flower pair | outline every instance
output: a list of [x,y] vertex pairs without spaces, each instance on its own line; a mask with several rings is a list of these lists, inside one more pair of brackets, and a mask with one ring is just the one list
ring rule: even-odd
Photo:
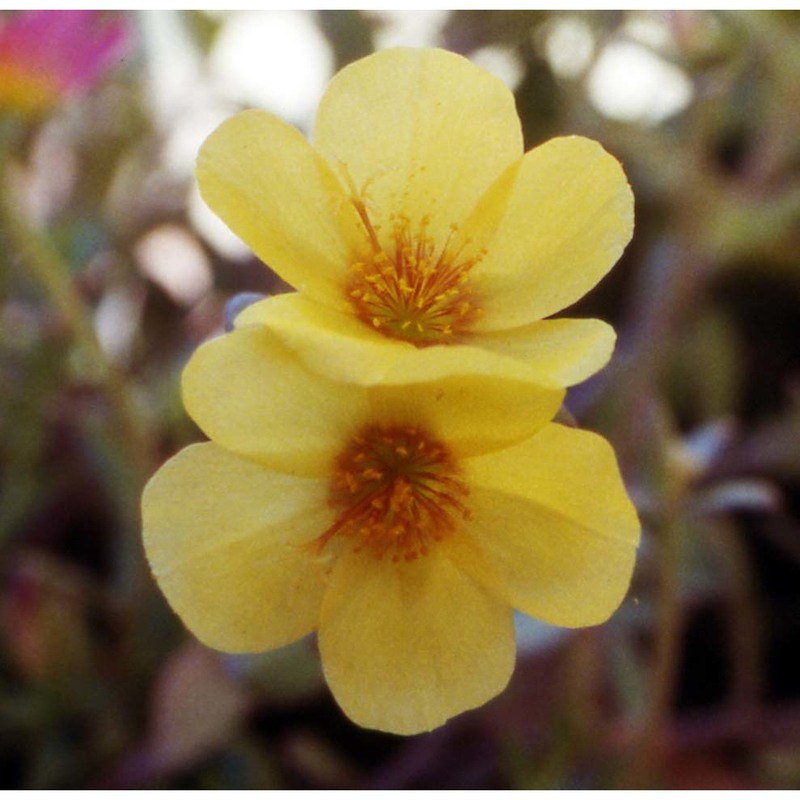
[[600,437],[551,422],[568,386],[604,366],[613,346],[613,330],[597,320],[542,319],[578,299],[613,265],[632,233],[632,196],[621,169],[597,144],[578,137],[556,139],[524,155],[513,97],[502,83],[461,57],[439,50],[395,49],[358,61],[335,76],[320,105],[312,145],[297,131],[266,112],[247,111],[225,122],[202,146],[197,173],[206,202],[298,292],[266,299],[240,313],[234,331],[200,347],[184,371],[183,394],[188,411],[212,441],[182,450],[151,479],[143,499],[144,543],[157,581],[177,613],[202,642],[225,651],[253,651],[279,647],[316,630],[327,682],[344,711],[360,725],[406,734],[430,729],[496,695],[506,685],[514,665],[513,608],[560,626],[600,624],[619,606],[630,580],[640,530],[609,445]]

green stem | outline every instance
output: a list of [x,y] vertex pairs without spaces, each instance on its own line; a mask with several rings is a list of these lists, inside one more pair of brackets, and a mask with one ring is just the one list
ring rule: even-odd
[[[145,479],[152,467],[150,438],[139,414],[127,380],[102,349],[91,323],[91,311],[75,285],[69,266],[49,240],[40,234],[20,213],[9,177],[10,154],[8,149],[0,148],[0,219],[12,246],[18,254],[25,269],[43,288],[50,302],[61,318],[75,347],[107,401],[112,413],[110,424],[111,434],[125,463],[131,467],[132,482],[126,487],[122,504],[125,521],[138,519],[138,497]],[[141,593],[143,571],[141,554],[132,552],[134,537],[132,533],[124,537],[119,576],[122,593],[133,601]]]
[[730,593],[729,629],[732,672],[731,704],[743,726],[748,726],[757,713],[763,689],[762,661],[763,657],[763,644],[759,621],[762,617],[759,613],[760,603],[755,586],[755,582],[749,556],[738,532],[732,526],[721,526],[715,539],[723,566],[727,573],[727,583]]
[[653,788],[657,781],[663,745],[674,704],[681,657],[681,642],[684,626],[684,613],[680,599],[680,574],[683,526],[679,499],[673,498],[669,506],[659,542],[659,568],[657,602],[658,616],[648,705],[640,724],[638,739],[633,749],[631,762],[626,781],[627,787],[638,789]]

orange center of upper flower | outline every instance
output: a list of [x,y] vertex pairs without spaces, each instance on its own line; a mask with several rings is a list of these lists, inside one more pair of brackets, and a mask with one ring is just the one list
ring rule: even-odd
[[429,220],[424,216],[415,229],[406,216],[392,217],[392,228],[386,245],[382,244],[363,201],[354,199],[354,204],[368,237],[368,247],[363,256],[353,264],[351,278],[347,286],[347,294],[359,317],[387,337],[407,341],[419,347],[452,341],[465,331],[480,314],[469,280],[469,271],[480,260],[480,256],[468,257],[450,247],[454,227],[441,248],[428,233]]
[[418,427],[389,427],[369,426],[355,437],[337,459],[329,497],[330,506],[339,512],[338,520],[314,543],[319,552],[335,536],[345,537],[355,542],[355,551],[368,550],[377,558],[390,557],[392,561],[412,561],[427,554],[434,543],[440,541],[455,529],[457,518],[469,518],[469,511],[464,502],[469,490],[458,476],[457,464],[445,446]]

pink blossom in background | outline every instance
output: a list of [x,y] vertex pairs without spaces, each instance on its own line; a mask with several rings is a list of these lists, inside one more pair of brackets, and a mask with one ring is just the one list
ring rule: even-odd
[[0,109],[7,108],[29,113],[47,110],[63,99],[86,91],[94,85],[128,53],[132,42],[132,25],[129,18],[121,14],[105,14],[90,10],[36,10],[0,16]]

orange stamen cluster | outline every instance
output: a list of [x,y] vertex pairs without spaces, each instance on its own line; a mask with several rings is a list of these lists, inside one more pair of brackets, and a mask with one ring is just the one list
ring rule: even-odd
[[337,460],[329,496],[330,506],[340,512],[336,522],[314,543],[319,552],[336,536],[344,537],[354,542],[356,551],[369,550],[378,560],[388,556],[394,562],[411,561],[428,554],[430,548],[454,530],[458,518],[467,519],[470,512],[463,502],[469,490],[458,478],[457,465],[445,446],[417,427],[401,427],[383,428],[371,425],[354,438]]
[[469,271],[480,260],[480,256],[466,257],[459,251],[451,250],[450,241],[455,225],[441,249],[428,233],[429,219],[423,218],[415,230],[407,217],[395,216],[387,247],[383,245],[362,201],[354,200],[354,204],[369,239],[367,254],[353,264],[353,273],[347,288],[347,294],[359,317],[387,337],[408,341],[419,347],[452,341],[465,331],[482,311],[476,305],[469,283]]

